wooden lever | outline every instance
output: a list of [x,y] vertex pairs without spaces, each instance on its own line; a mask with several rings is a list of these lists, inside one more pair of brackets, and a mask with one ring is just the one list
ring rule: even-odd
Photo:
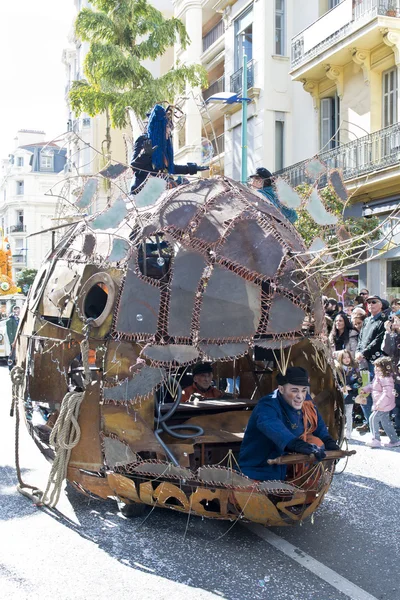
[[[316,458],[313,454],[309,455],[301,454],[290,454],[282,456],[273,459],[268,459],[267,463],[271,465],[276,464],[280,465],[297,464],[306,462],[311,463],[316,462]],[[347,456],[351,456],[356,454],[356,450],[347,451],[337,450],[339,451],[326,451],[326,458],[323,459],[323,461],[330,460],[336,460]]]

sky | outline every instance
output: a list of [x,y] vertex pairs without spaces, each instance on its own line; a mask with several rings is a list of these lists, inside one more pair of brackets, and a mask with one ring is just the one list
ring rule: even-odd
[[74,0],[19,0],[12,2],[8,0],[1,0],[0,9],[0,158],[6,158],[14,149],[14,137],[19,129],[37,129],[46,131],[46,140],[51,140],[66,130],[67,114],[64,92],[66,81],[65,69],[62,60],[62,51],[69,46],[68,35],[71,30],[74,16]]

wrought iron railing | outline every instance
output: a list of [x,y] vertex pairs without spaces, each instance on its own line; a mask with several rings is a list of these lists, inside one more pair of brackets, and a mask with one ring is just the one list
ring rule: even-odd
[[26,230],[26,226],[22,224],[18,224],[13,226],[8,227],[8,233],[23,232],[27,231]]
[[[354,31],[360,28],[377,16],[380,15],[396,17],[400,17],[400,4],[399,0],[344,0],[330,11],[321,17],[293,38],[291,44],[291,69],[296,68],[314,58],[328,48]],[[350,10],[351,17],[348,22],[345,22],[345,16],[338,20],[334,17],[340,13],[337,11],[343,11],[343,2],[352,3]],[[325,31],[325,37],[319,42],[314,44],[313,40],[321,39],[321,31]]]
[[[357,139],[330,150],[319,153],[318,158],[327,165],[328,169],[338,168],[342,171],[344,180],[353,179],[400,163],[400,122]],[[313,181],[306,175],[306,166],[309,161],[305,160],[295,164],[275,173],[274,176],[283,176],[293,186]],[[320,183],[321,187],[327,183],[321,177]]]
[[213,157],[215,157],[221,154],[225,151],[225,138],[223,133],[212,140],[213,153]]
[[202,38],[203,44],[203,52],[204,52],[221,37],[224,33],[224,23],[222,19]]
[[[242,90],[242,81],[243,67],[234,72],[231,76],[230,81],[230,90],[234,93],[239,94]],[[250,60],[247,65],[247,82],[248,88],[254,87],[254,60]]]
[[226,91],[225,90],[225,76],[223,76],[218,79],[210,84],[209,87],[202,92],[203,98],[205,100],[217,93]]

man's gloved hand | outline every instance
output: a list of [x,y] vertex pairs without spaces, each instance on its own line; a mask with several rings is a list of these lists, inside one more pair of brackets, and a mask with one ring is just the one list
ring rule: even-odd
[[308,443],[299,438],[295,438],[287,444],[286,449],[287,450],[289,451],[308,455],[313,453],[315,449],[314,445]]
[[202,171],[209,170],[209,167],[207,166],[200,166],[195,163],[188,162],[190,163],[187,163],[188,170],[188,174],[190,175],[194,175],[198,173],[196,172]]
[[329,437],[328,437],[323,440],[325,448],[325,450],[332,451],[336,451],[340,450],[340,448],[330,435]]
[[297,453],[309,455],[314,454],[317,461],[323,460],[326,456],[324,449],[319,447],[316,445],[305,442],[301,439],[297,438],[287,444],[286,450]]
[[153,149],[151,140],[150,139],[146,139],[143,143],[143,149],[142,147],[143,154],[150,156],[152,156]]

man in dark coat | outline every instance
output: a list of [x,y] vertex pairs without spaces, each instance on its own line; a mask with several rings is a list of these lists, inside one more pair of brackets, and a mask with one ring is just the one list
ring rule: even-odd
[[134,172],[135,178],[131,188],[131,192],[137,189],[144,181],[149,173],[155,174],[165,172],[165,173],[181,175],[194,175],[199,171],[208,169],[193,163],[189,163],[186,165],[176,165],[174,162],[174,156],[172,142],[172,135],[173,125],[170,111],[166,110],[160,105],[155,105],[149,116],[147,128],[147,132],[136,139],[130,164]]
[[[371,295],[366,300],[370,316],[365,319],[359,335],[357,349],[355,357],[361,368],[366,363],[372,380],[374,373],[373,361],[382,356],[382,352],[381,348],[385,333],[385,323],[387,318],[383,311],[383,303],[381,298],[376,295]],[[362,433],[368,432],[369,428],[368,424],[372,409],[372,395],[367,396],[367,404],[361,404],[365,419],[365,423],[356,429]]]
[[279,200],[272,185],[272,175],[270,171],[263,167],[261,167],[256,169],[255,173],[249,176],[249,186],[263,194],[291,223],[296,223],[298,216],[294,209],[284,206]]
[[[260,399],[249,420],[241,447],[239,459],[239,465],[244,474],[255,480],[285,480],[287,465],[269,465],[267,461],[290,452],[295,452],[308,455],[314,454],[318,461],[326,457],[324,450],[339,450],[338,446],[329,434],[321,416],[312,402],[309,393],[309,380],[307,371],[299,367],[289,367],[285,375],[279,374],[277,378],[278,388],[270,394]],[[310,421],[307,415],[311,415]]]

